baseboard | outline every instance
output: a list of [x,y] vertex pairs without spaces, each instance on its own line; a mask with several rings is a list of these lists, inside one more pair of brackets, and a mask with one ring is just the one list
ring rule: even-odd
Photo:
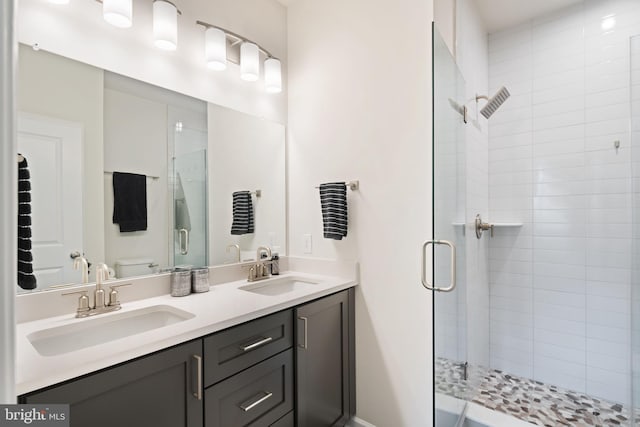
[[374,425],[368,422],[357,417],[353,417],[347,424],[347,427],[375,427]]

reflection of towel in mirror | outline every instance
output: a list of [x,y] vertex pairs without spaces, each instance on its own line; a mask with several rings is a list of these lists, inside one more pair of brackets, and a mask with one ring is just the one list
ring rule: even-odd
[[191,231],[191,226],[189,210],[183,187],[181,179],[180,173],[177,173],[174,191],[174,229],[177,230],[186,229],[187,231]]
[[120,228],[120,232],[125,232],[142,231],[147,229],[147,202],[146,175],[142,175],[129,173],[113,172],[113,179],[114,200],[113,221],[114,224],[119,224]]
[[17,276],[18,284],[21,288],[30,290],[37,288],[37,281],[33,271],[33,265],[32,244],[31,239],[32,235],[31,226],[31,193],[30,174],[26,158],[22,156],[18,166],[18,252],[17,256],[18,260]]
[[233,193],[233,221],[231,231],[231,235],[241,235],[254,233],[254,222],[252,202],[250,191],[238,191]]

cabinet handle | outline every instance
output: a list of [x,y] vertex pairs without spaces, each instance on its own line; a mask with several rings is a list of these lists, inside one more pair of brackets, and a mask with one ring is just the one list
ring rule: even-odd
[[198,355],[192,355],[192,357],[196,360],[197,372],[197,391],[193,392],[193,396],[197,398],[198,400],[202,400],[202,357]]
[[248,401],[243,403],[239,406],[243,411],[247,412],[259,405],[274,395],[270,392],[262,392]]
[[299,343],[299,347],[305,349],[309,348],[308,347],[307,335],[308,330],[307,328],[308,322],[308,318],[306,317],[299,316],[298,318],[304,322],[304,330],[303,328],[304,336],[303,343],[301,346]]
[[258,341],[247,344],[244,345],[240,347],[244,352],[249,351],[256,348],[266,344],[272,341],[273,339],[272,337],[268,337],[264,338],[262,336]]

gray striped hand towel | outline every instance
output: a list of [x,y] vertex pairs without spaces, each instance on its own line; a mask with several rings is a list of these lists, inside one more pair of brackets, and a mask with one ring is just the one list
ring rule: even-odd
[[22,159],[18,164],[18,270],[17,277],[18,285],[23,289],[31,290],[37,288],[37,279],[33,272],[32,237],[31,224],[31,193],[30,174],[26,158],[22,157]]
[[254,223],[252,202],[251,193],[250,191],[238,191],[233,193],[233,220],[231,230],[231,235],[241,235],[254,233]]
[[343,182],[335,182],[333,183],[325,183],[320,185],[320,196],[322,212],[324,237],[329,239],[340,240],[347,235],[348,218],[347,207],[346,184]]

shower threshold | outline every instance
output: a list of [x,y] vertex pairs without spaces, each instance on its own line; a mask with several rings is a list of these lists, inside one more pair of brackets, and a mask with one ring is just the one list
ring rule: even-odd
[[535,425],[552,427],[561,426],[617,426],[631,426],[629,408],[619,403],[608,401],[545,383],[509,374],[499,370],[474,367],[470,367],[471,373],[469,381],[463,380],[462,367],[446,359],[438,358],[436,364],[436,393],[467,401],[487,409],[503,413]]

